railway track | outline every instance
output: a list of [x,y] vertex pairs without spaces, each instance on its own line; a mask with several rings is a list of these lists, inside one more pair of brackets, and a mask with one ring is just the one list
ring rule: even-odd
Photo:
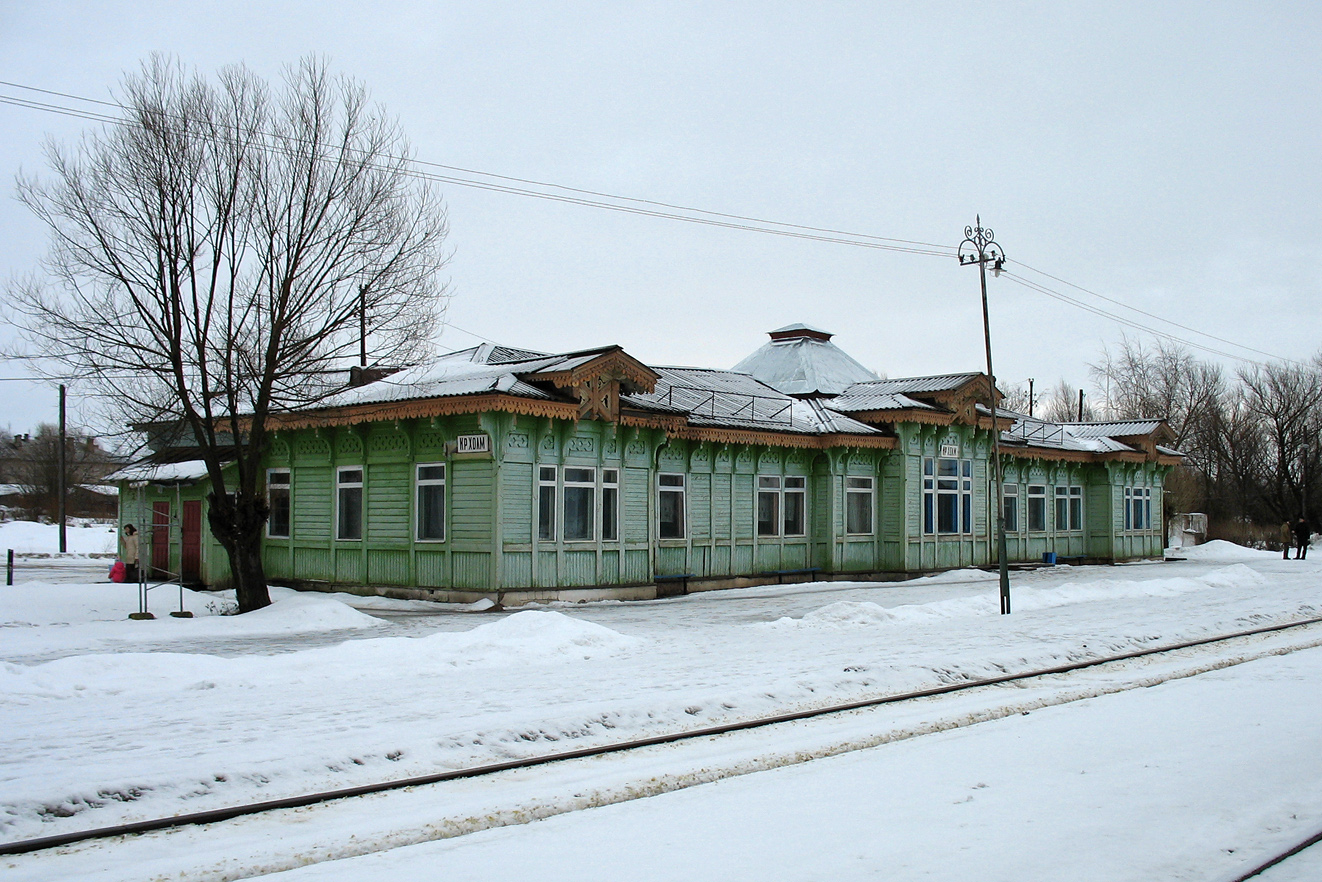
[[[816,721],[857,712],[1001,686],[1046,682],[1062,675],[1258,638],[1304,631],[1322,623],[1321,616],[1025,671],[938,685],[921,689],[718,725],[377,783],[0,844],[0,855],[20,855],[74,846],[89,841],[193,827],[283,811],[303,809],[399,791],[411,791],[446,782],[459,782],[669,745],[696,742],[793,723]],[[531,820],[581,808],[624,801],[735,775],[869,747],[877,744],[997,718],[1009,714],[1185,677],[1263,657],[1322,644],[1322,636],[1301,644],[1258,647],[1257,651],[1214,658],[1161,675],[1145,677],[1098,689],[1059,689],[1050,695],[997,703],[990,709],[960,713],[940,721],[878,735],[854,735],[796,749],[789,754],[728,763],[721,767],[654,777],[644,786],[627,785],[604,788],[600,796],[515,810],[459,819],[452,823],[430,824],[412,836],[365,837],[351,848],[337,847],[320,858],[344,857]],[[1322,838],[1322,834],[1276,859],[1281,860]],[[1269,867],[1269,863],[1233,882],[1240,882]],[[241,878],[224,870],[210,878]],[[308,862],[306,853],[297,863]]]

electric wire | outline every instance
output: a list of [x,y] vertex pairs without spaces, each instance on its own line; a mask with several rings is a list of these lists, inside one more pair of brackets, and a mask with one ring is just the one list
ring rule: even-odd
[[[956,252],[951,246],[767,219],[609,193],[412,158],[389,156],[383,158],[409,162],[403,173],[416,179],[606,210],[736,230],[895,252],[948,257]],[[1214,355],[1251,364],[1262,362],[1154,329],[1021,276],[1007,273],[1011,280],[1034,291],[1131,328]],[[1018,261],[1009,262],[1101,300],[1199,336],[1283,362],[1302,363],[1215,335],[1130,305]],[[124,117],[0,94],[0,103],[115,125],[134,125],[133,121]],[[129,110],[124,104],[0,80],[2,86],[113,108],[122,113]],[[419,166],[491,179],[480,180],[418,170]],[[539,192],[528,187],[539,187],[563,191],[559,193]],[[490,338],[464,331],[489,342]]]

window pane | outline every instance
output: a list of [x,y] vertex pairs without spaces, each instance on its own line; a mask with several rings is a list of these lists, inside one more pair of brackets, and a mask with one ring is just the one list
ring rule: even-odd
[[968,534],[972,532],[971,518],[972,508],[972,500],[971,493],[965,493],[961,494],[961,532]]
[[288,538],[290,534],[290,493],[288,485],[288,474],[284,477],[284,486],[272,486],[268,491],[270,510],[268,525],[268,536],[282,538]]
[[785,480],[785,487],[789,489],[798,488],[804,488],[806,485],[806,479],[803,477],[787,477]]
[[1082,500],[1081,497],[1072,495],[1070,499],[1070,530],[1083,530]]
[[1068,502],[1067,497],[1057,496],[1055,510],[1055,530],[1060,531],[1068,529]]
[[930,534],[934,532],[934,495],[930,492],[924,494],[924,532]]
[[768,489],[780,488],[780,478],[773,476],[759,476],[758,481],[759,488]]
[[971,477],[972,473],[972,460],[963,460],[961,469],[963,477]]
[[602,497],[602,540],[613,541],[618,539],[618,500],[619,492],[617,486],[603,486]]
[[590,468],[564,468],[564,483],[593,483],[595,480],[595,470]]
[[338,526],[337,535],[338,539],[355,540],[361,539],[362,533],[362,520],[361,516],[362,492],[362,487],[340,487],[338,493]]
[[957,494],[940,494],[937,501],[937,525],[939,533],[947,534],[958,532],[958,502],[959,498]]
[[445,465],[428,465],[418,467],[418,479],[421,481],[444,480],[445,476]]
[[959,477],[959,461],[954,459],[937,459],[937,471],[938,477]]
[[417,514],[418,520],[417,538],[421,540],[444,540],[445,485],[440,483],[419,485]]
[[667,539],[684,538],[684,493],[671,490],[662,490],[659,495],[658,511],[659,515],[658,534],[660,538]]
[[618,484],[618,470],[614,469],[603,469],[603,484]]
[[864,477],[848,477],[846,480],[846,487],[849,489],[860,489],[871,490],[872,486],[872,479]]
[[847,533],[854,534],[869,534],[873,533],[872,520],[872,492],[853,491],[847,493],[847,526]]
[[758,510],[757,529],[759,536],[778,536],[779,524],[779,492],[758,492],[757,497],[757,506]]
[[1038,496],[1030,495],[1028,501],[1028,530],[1041,532],[1046,529],[1045,522],[1045,500],[1044,496]]
[[544,467],[539,468],[540,481],[545,482],[554,483],[556,479],[556,472],[555,467]]
[[361,483],[363,474],[361,469],[341,469],[338,474],[338,479],[340,484]]
[[1008,532],[1017,532],[1019,528],[1017,519],[1018,513],[1018,500],[1016,496],[1006,496],[1004,499],[1004,510],[1005,530]]
[[806,532],[805,502],[806,494],[799,492],[786,492],[784,498],[784,535],[789,536],[804,536]]
[[684,485],[684,476],[680,474],[661,474],[659,477],[659,484],[663,486],[678,487],[682,488]]
[[541,485],[539,489],[539,538],[548,541],[555,540],[555,485]]
[[[564,490],[564,509],[563,536],[565,540],[589,540],[593,538],[593,525],[594,491],[592,487],[566,486]],[[567,469],[566,476],[572,471],[580,471]]]

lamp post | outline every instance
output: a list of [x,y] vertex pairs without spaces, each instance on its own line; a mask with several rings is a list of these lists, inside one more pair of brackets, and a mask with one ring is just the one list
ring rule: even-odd
[[978,265],[980,274],[984,336],[992,418],[993,459],[1000,589],[1000,614],[1009,614],[1011,609],[1007,546],[1004,511],[1003,478],[999,448],[1000,431],[997,420],[996,382],[993,369],[988,307],[986,275],[987,264],[991,263],[994,274],[998,276],[1004,265],[1005,256],[1001,246],[995,242],[993,230],[982,227],[978,215],[973,226],[966,226],[964,239],[957,250],[961,265]]

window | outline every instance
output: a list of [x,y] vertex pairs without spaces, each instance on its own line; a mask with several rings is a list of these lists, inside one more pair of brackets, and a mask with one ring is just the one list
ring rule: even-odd
[[935,496],[934,471],[934,459],[929,457],[923,459],[923,503],[924,507],[923,516],[923,533],[930,534],[935,532],[934,515]]
[[924,459],[924,532],[946,534],[972,533],[972,460],[928,457]]
[[567,541],[584,541],[594,539],[595,495],[596,469],[581,467],[563,467],[563,538]]
[[762,536],[778,536],[780,532],[780,514],[781,478],[774,476],[759,476],[757,496],[757,535]]
[[873,479],[869,477],[846,477],[846,533],[856,535],[873,534]]
[[1056,523],[1054,528],[1058,531],[1078,531],[1083,529],[1082,502],[1082,487],[1074,486],[1056,486],[1055,491]]
[[290,490],[291,481],[289,469],[272,469],[267,471],[267,495],[270,512],[267,524],[267,536],[273,538],[290,538],[291,503]]
[[663,473],[658,475],[658,534],[660,539],[681,539],[685,537],[685,476],[681,474],[669,474]]
[[800,477],[758,476],[757,501],[757,536],[803,536],[806,532],[806,478]]
[[417,500],[416,513],[416,538],[421,541],[442,541],[445,537],[445,489],[446,466],[439,463],[417,464],[416,471]]
[[555,525],[556,497],[556,485],[557,469],[553,466],[539,467],[538,517],[538,535],[540,540],[554,541],[556,536]]
[[784,536],[806,536],[806,478],[802,477],[791,476],[785,478],[784,502],[783,506],[784,514]]
[[1148,530],[1152,529],[1151,514],[1151,488],[1126,488],[1125,492],[1124,513],[1124,530]]
[[606,541],[617,541],[619,537],[619,473],[617,469],[603,469],[602,484],[601,529],[601,538]]
[[1041,532],[1046,530],[1046,485],[1029,485],[1027,491],[1028,496],[1027,506],[1028,531]]
[[337,470],[337,538],[341,540],[361,540],[362,536],[363,468],[341,468]]
[[1004,528],[1007,533],[1019,531],[1018,518],[1018,484],[1004,484],[1002,488]]

